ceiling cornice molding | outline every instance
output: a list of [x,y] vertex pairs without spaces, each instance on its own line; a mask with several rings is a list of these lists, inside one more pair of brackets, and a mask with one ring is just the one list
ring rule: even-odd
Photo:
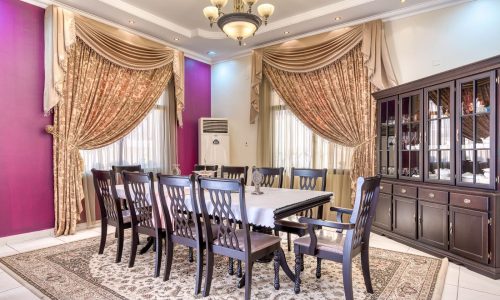
[[215,64],[243,57],[247,55],[250,55],[252,50],[277,44],[318,34],[336,30],[351,26],[359,25],[368,22],[380,19],[384,22],[400,19],[452,6],[454,6],[469,2],[476,1],[474,0],[436,0],[434,1],[420,4],[405,8],[399,9],[365,18],[360,19],[348,22],[301,34],[257,45],[254,47],[248,48],[228,55],[215,58],[212,58],[212,64]]
[[98,21],[118,28],[148,39],[172,48],[177,49],[184,52],[185,56],[202,62],[208,64],[212,64],[213,60],[209,57],[179,46],[171,44],[164,40],[155,37],[150,35],[116,23],[110,21],[106,19],[102,18],[81,10],[75,8],[71,6],[66,5],[53,0],[19,0],[45,9],[47,7],[53,4],[69,10],[73,12]]

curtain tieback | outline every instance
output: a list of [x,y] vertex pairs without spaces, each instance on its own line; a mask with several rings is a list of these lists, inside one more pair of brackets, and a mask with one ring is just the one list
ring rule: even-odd
[[356,150],[360,147],[368,143],[369,143],[377,137],[377,135],[376,135],[372,137],[368,139],[367,139],[364,141],[354,146],[353,149]]

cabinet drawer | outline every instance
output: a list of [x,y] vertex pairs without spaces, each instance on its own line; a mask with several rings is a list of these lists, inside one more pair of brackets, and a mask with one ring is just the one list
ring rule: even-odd
[[488,211],[488,197],[484,196],[475,196],[463,194],[453,193],[451,193],[450,198],[450,205],[466,208],[484,211]]
[[419,188],[418,191],[418,197],[419,199],[442,204],[448,204],[448,192],[429,189]]
[[394,185],[394,195],[396,195],[411,198],[416,198],[417,196],[417,188],[415,187],[406,186],[402,185]]
[[381,193],[392,194],[392,184],[388,183],[385,183],[381,182],[380,185],[380,191]]

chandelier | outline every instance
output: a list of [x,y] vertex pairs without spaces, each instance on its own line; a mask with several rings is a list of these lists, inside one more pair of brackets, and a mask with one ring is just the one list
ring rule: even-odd
[[274,11],[274,6],[270,4],[262,4],[257,7],[257,10],[260,17],[252,13],[252,6],[259,0],[234,0],[233,13],[225,13],[221,11],[227,4],[229,0],[211,0],[212,6],[205,7],[203,10],[204,15],[210,22],[211,28],[215,22],[223,32],[229,37],[238,41],[240,46],[241,46],[243,40],[255,34],[263,22],[267,26],[267,21]]

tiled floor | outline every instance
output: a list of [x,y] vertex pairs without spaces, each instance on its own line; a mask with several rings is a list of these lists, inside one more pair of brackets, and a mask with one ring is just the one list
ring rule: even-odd
[[[496,281],[471,271],[464,267],[450,263],[448,270],[442,300],[491,300],[495,299],[500,300],[500,280]],[[20,243],[8,244],[4,246],[0,246],[0,257],[11,255],[18,253],[61,244],[100,235],[100,228],[94,228],[78,232],[75,236],[53,237],[49,237]],[[0,299],[7,299],[11,300],[20,299],[24,300],[37,299],[37,297],[7,274],[0,269]],[[371,236],[371,246],[386,249],[420,255],[429,255],[418,250],[399,243],[385,237],[373,234]],[[108,233],[114,232],[114,228],[109,228]]]

